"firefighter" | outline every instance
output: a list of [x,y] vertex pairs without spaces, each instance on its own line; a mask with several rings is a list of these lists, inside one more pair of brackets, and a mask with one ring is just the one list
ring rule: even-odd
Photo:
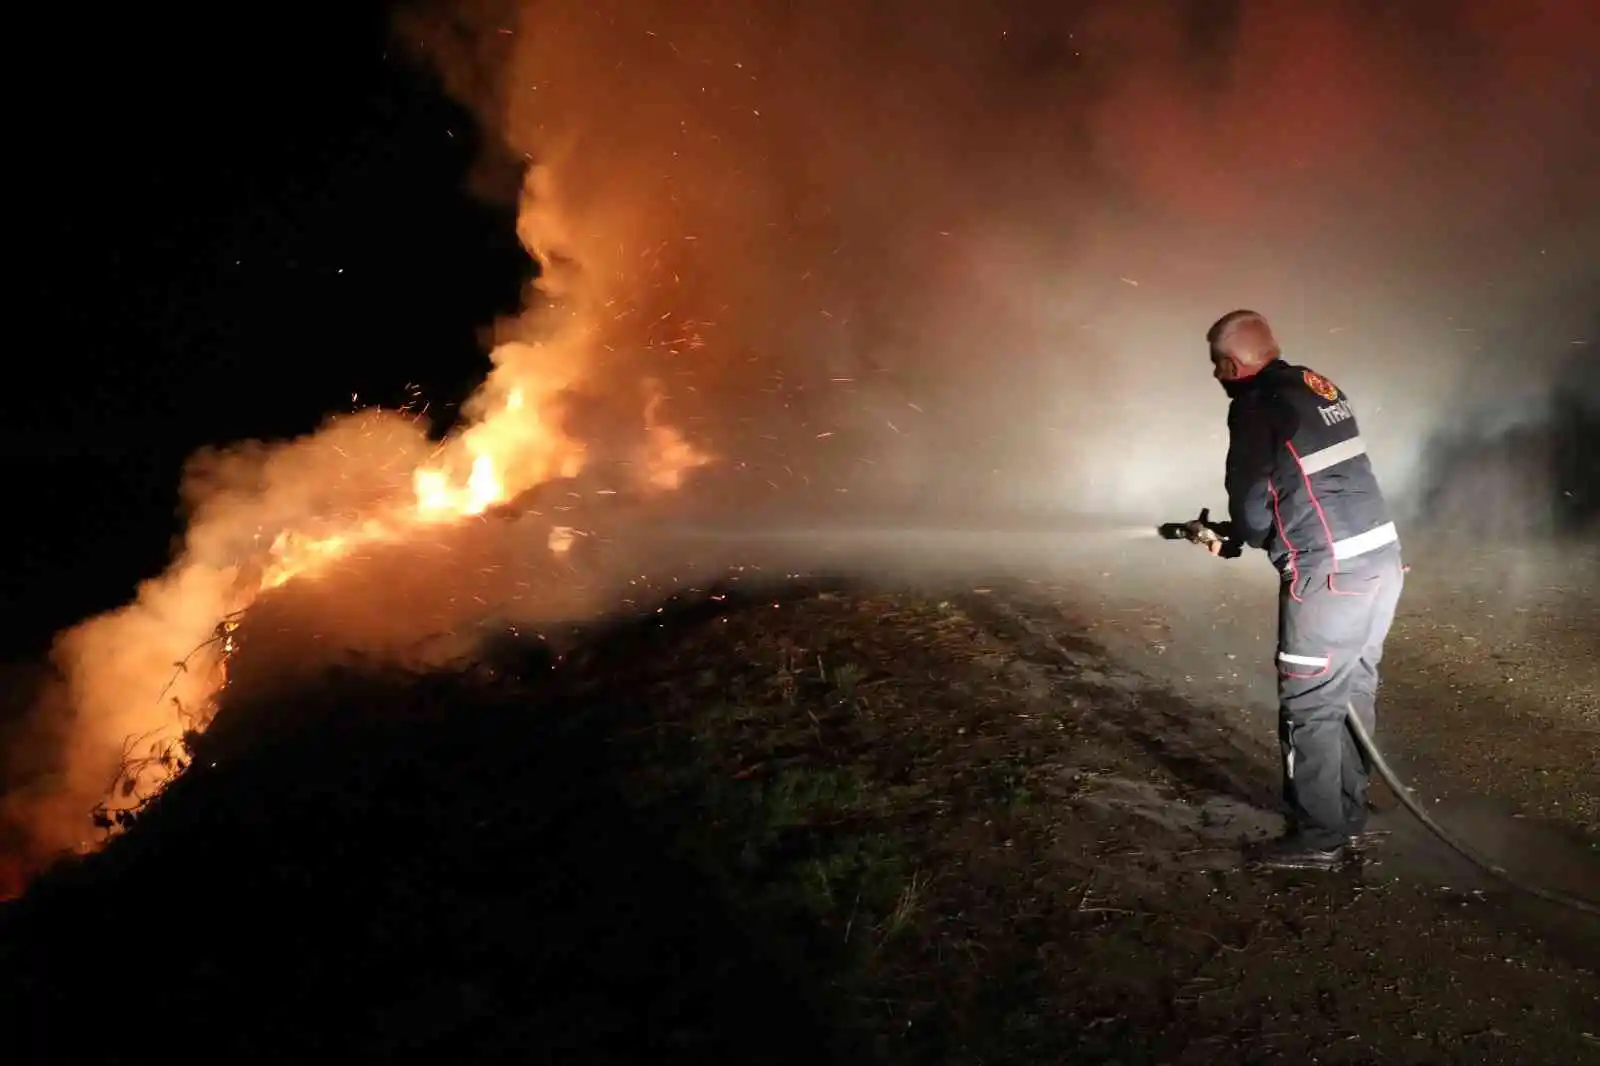
[[1276,657],[1284,795],[1289,824],[1286,835],[1260,849],[1259,863],[1273,868],[1328,869],[1337,866],[1365,831],[1370,766],[1345,719],[1350,709],[1373,734],[1380,662],[1404,583],[1399,538],[1347,397],[1329,378],[1284,360],[1267,320],[1255,312],[1238,309],[1220,318],[1207,333],[1214,376],[1229,396],[1229,444],[1225,480],[1231,522],[1225,540],[1206,546],[1215,556],[1238,557],[1246,547],[1265,550],[1280,576]]

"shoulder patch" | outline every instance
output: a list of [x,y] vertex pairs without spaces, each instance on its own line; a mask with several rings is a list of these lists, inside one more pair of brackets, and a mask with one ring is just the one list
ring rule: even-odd
[[1303,371],[1303,378],[1307,386],[1315,393],[1323,399],[1330,402],[1336,402],[1340,397],[1340,390],[1328,379],[1308,369]]

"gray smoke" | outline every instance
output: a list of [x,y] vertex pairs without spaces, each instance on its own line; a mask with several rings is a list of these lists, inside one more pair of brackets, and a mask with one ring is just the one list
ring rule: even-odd
[[[594,402],[629,378],[663,377],[692,432],[743,465],[725,490],[741,506],[915,506],[1171,514],[1218,499],[1224,401],[1207,378],[1202,331],[1224,309],[1250,305],[1270,315],[1291,359],[1312,364],[1352,394],[1390,490],[1418,498],[1437,477],[1426,466],[1440,439],[1548,417],[1551,383],[1593,307],[1549,301],[1592,276],[1600,106],[1590,59],[1600,38],[1594,5],[1518,5],[1502,0],[1398,6],[1260,2],[742,4],[666,1],[425,6],[404,32],[504,139],[502,157],[541,167],[540,192],[524,200],[524,238],[549,261],[626,301],[637,326],[610,339]],[[662,319],[697,323],[705,347],[668,352]]]

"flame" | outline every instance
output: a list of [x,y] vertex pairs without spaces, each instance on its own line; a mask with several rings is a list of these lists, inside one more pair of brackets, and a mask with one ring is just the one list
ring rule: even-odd
[[[516,342],[492,352],[496,367],[477,398],[477,419],[445,442],[409,474],[409,489],[368,504],[359,514],[320,518],[277,531],[256,560],[222,574],[176,564],[162,580],[204,580],[210,589],[228,588],[224,595],[185,596],[187,623],[173,627],[162,644],[173,648],[204,613],[203,603],[215,603],[225,613],[196,654],[186,661],[163,694],[180,707],[180,721],[155,725],[143,716],[120,721],[122,735],[139,737],[137,746],[123,748],[123,776],[104,810],[113,815],[159,793],[183,765],[175,755],[183,728],[204,729],[216,711],[218,698],[229,684],[229,658],[235,653],[238,620],[263,594],[300,580],[311,580],[375,546],[403,542],[437,528],[468,521],[538,485],[559,478],[573,478],[585,469],[587,446],[567,435],[548,413],[559,393],[571,383],[571,376],[553,375],[530,391],[528,366],[540,348]],[[645,382],[644,434],[635,454],[636,488],[649,494],[678,489],[690,471],[715,460],[659,416],[665,396],[656,382]],[[567,525],[551,529],[545,545],[552,554],[565,555],[584,532]],[[506,387],[495,377],[504,370],[523,383]]]
[[688,472],[714,461],[709,453],[700,450],[687,440],[679,430],[670,426],[653,426],[648,428],[643,465],[647,484],[658,490],[674,490],[680,488]]
[[713,462],[714,458],[711,454],[696,447],[676,428],[659,422],[659,409],[666,397],[658,382],[650,382],[651,396],[645,407],[646,436],[641,463],[646,484],[658,490],[674,490],[680,487],[688,473]]
[[[374,545],[403,541],[424,527],[446,525],[476,517],[533,486],[556,477],[574,478],[584,467],[585,447],[551,424],[538,405],[530,405],[525,387],[510,387],[490,412],[440,449],[435,458],[443,461],[417,468],[411,476],[411,496],[321,535],[299,530],[282,530],[272,542],[259,586],[243,593],[238,610],[244,610],[260,593],[280,587],[297,578],[320,571]],[[649,462],[653,471],[664,462],[671,466],[683,464],[686,452],[697,466],[711,461],[686,443],[678,440],[662,443],[673,450],[672,458],[657,457],[651,447]],[[508,353],[497,349],[495,360],[503,365]],[[653,400],[646,421],[653,419]],[[671,486],[681,483],[681,473]]]
[[[585,468],[586,448],[551,424],[538,405],[529,405],[525,387],[509,387],[502,403],[485,418],[465,430],[455,442],[464,458],[456,457],[466,475],[453,477],[449,464],[421,466],[411,475],[412,498],[322,536],[291,530],[280,532],[273,541],[259,587],[245,594],[237,610],[244,610],[255,596],[336,563],[370,546],[403,540],[421,527],[453,523],[476,517],[533,486],[557,478],[574,478]],[[636,458],[642,488],[668,492],[680,488],[689,473],[714,462],[714,455],[692,443],[681,430],[661,420],[660,410],[667,397],[659,382],[650,381],[644,411],[644,437]],[[552,533],[550,550],[562,555],[571,544],[569,533]],[[504,353],[497,353],[496,361],[506,366]]]

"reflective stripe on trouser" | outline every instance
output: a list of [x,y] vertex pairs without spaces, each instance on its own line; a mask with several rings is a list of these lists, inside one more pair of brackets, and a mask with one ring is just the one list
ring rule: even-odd
[[1345,720],[1347,707],[1353,707],[1370,733],[1376,733],[1375,706],[1384,644],[1404,585],[1399,550],[1392,547],[1343,563],[1341,573],[1302,574],[1294,586],[1286,582],[1280,594],[1277,657],[1280,739],[1284,762],[1284,798],[1293,824],[1312,846],[1331,847],[1364,828],[1370,768]]

